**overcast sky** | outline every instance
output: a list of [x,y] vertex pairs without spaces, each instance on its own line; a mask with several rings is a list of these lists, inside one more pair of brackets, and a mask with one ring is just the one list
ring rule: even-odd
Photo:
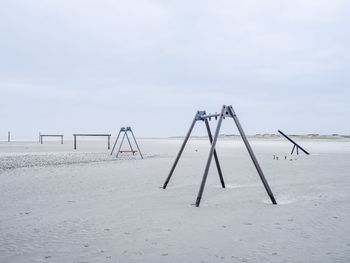
[[[291,1],[235,1],[231,0],[195,1],[170,0],[166,1],[130,0],[125,1],[111,0],[87,1],[40,0],[22,1],[2,1],[0,12],[0,140],[6,139],[7,130],[11,130],[14,137],[27,138],[41,133],[63,133],[67,135],[82,132],[110,132],[114,134],[124,125],[132,125],[137,136],[168,136],[185,134],[196,110],[219,111],[222,104],[232,104],[247,133],[275,133],[279,128],[289,134],[314,133],[328,134],[333,133],[350,134],[350,1],[297,0]],[[237,133],[232,121],[224,121],[223,133]],[[197,127],[196,134],[205,133],[204,127]]]

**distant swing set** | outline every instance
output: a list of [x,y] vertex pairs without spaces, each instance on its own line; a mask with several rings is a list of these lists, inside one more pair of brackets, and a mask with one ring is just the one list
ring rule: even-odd
[[[206,114],[206,111],[197,111],[193,121],[185,138],[178,154],[167,178],[162,188],[166,189],[185,147],[195,125],[199,121],[204,121],[207,130],[208,136],[211,146],[207,162],[205,168],[202,180],[195,204],[197,208],[199,207],[205,186],[209,170],[212,161],[213,155],[214,157],[219,176],[222,188],[225,188],[225,185],[219,161],[215,147],[218,139],[222,122],[226,118],[232,118],[236,125],[249,154],[268,195],[270,197],[272,204],[276,205],[277,203],[266,179],[254,153],[244,132],[236,114],[232,106],[223,105],[220,113],[210,114]],[[209,121],[213,118],[218,121],[215,133],[213,138],[211,133]]]
[[[139,152],[140,155],[143,160],[143,156],[140,149],[131,127],[121,127],[116,140],[114,144],[111,152],[110,155],[113,155],[113,153],[117,144],[121,134],[123,134],[120,145],[117,152],[116,157],[117,159],[119,155],[121,153],[132,153],[132,155],[135,155],[135,153]],[[121,149],[126,136],[128,143],[130,150],[121,150]],[[136,146],[137,150],[134,150],[134,148],[132,146],[129,136],[128,137],[128,132],[130,133]]]

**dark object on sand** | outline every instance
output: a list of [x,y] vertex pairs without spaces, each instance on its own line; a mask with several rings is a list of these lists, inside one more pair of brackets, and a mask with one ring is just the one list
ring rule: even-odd
[[[134,141],[135,144],[142,159],[143,159],[143,156],[140,149],[133,132],[131,128],[132,127],[122,127],[119,132],[117,138],[115,142],[112,150],[110,154],[112,155],[121,133],[125,133],[124,134],[122,138],[121,143],[118,150],[116,157],[117,158],[120,153],[131,152],[134,156],[137,151],[133,149],[133,148],[128,135],[128,132],[130,132]],[[126,136],[130,149],[130,151],[122,151],[121,148],[123,144],[125,138]]]
[[[211,147],[205,169],[201,185],[198,194],[195,205],[198,207],[200,203],[204,189],[208,174],[213,155],[215,160],[222,188],[225,188],[225,184],[223,178],[222,173],[217,154],[215,148],[223,119],[228,118],[232,118],[234,121],[237,127],[250,156],[253,162],[263,184],[273,204],[277,204],[277,203],[259,164],[243,130],[236,114],[232,106],[223,105],[221,112],[222,113],[208,114],[204,111],[198,111],[195,115],[194,119],[186,136],[178,154],[167,178],[163,186],[164,190],[169,182],[179,160],[188,140],[197,121],[204,121],[205,123]],[[218,122],[215,133],[213,139],[208,120],[210,121],[212,117],[219,121]]]
[[297,156],[299,153],[299,149],[303,151],[305,154],[309,155],[309,152],[308,152],[299,145],[293,140],[282,132],[283,131],[278,130],[279,133],[288,140],[292,143],[293,143],[293,148],[291,154],[291,155],[293,154],[295,149],[296,149]]
[[77,146],[76,142],[76,138],[79,136],[86,137],[108,137],[108,149],[110,149],[110,140],[111,134],[73,134],[74,138],[74,150],[76,150]]
[[63,139],[64,135],[54,134],[39,134],[39,141],[42,145],[43,143],[43,137],[60,137],[61,139],[61,144],[63,144]]

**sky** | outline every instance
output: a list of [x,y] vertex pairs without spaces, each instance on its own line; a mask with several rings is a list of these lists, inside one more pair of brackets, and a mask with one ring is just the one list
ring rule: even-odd
[[[69,137],[73,133],[109,133],[116,134],[121,126],[133,126],[136,135],[147,137],[185,135],[196,111],[218,112],[223,104],[233,106],[247,134],[266,133],[276,133],[278,128],[288,134],[306,134],[310,133],[329,134],[350,134],[350,15],[350,1],[298,0],[293,1],[273,0],[258,0],[236,1],[232,0],[200,1],[167,0],[163,1],[75,0],[13,0],[0,2],[0,140],[5,140],[9,129],[15,138],[37,138],[38,133],[62,133]],[[222,133],[237,134],[237,130],[232,120],[224,120]],[[198,135],[205,134],[205,126],[201,122],[193,133]]]

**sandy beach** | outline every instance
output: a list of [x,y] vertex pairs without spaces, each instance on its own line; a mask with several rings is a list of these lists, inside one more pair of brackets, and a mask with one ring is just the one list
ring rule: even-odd
[[[160,189],[171,167],[182,140],[178,139],[141,139],[139,142],[145,158],[124,154],[118,159],[110,155],[102,141],[82,141],[77,151],[73,151],[71,140],[62,145],[55,141],[49,141],[41,145],[36,142],[0,142],[0,262],[224,262],[350,262],[350,179],[349,175],[350,141],[324,140],[303,140],[302,145],[310,151],[311,155],[290,156],[291,144],[283,140],[252,139],[251,144],[279,205],[272,205],[251,162],[242,142],[236,138],[222,139],[218,141],[217,149],[227,187],[222,190],[215,166],[212,164],[200,208],[193,206],[198,191],[209,149],[209,141],[198,138],[191,140],[166,190]],[[274,161],[273,155],[280,157]]]

